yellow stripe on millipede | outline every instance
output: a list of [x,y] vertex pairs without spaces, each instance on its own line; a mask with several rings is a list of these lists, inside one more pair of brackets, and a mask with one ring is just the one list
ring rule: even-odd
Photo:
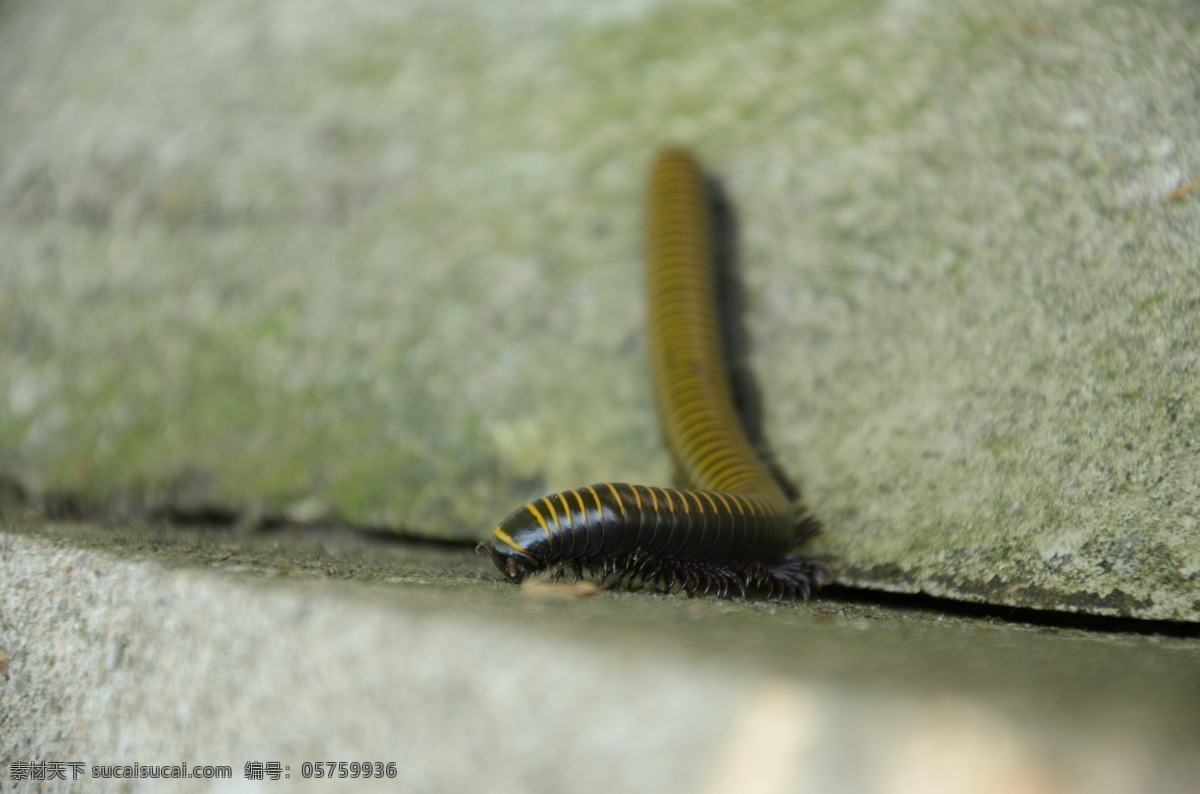
[[623,519],[626,515],[626,511],[623,500],[618,491],[612,483],[603,483],[611,492],[616,502]]
[[502,542],[514,549],[522,553],[529,554],[528,550],[517,543],[505,532],[500,527],[496,527],[493,531],[493,535]]
[[[531,503],[527,503],[525,506],[528,512],[530,512],[545,533],[548,539],[551,539],[551,533],[546,521],[536,507]],[[515,546],[515,544],[510,544]]]
[[558,514],[554,507],[553,503],[546,497],[542,497],[540,501],[546,506],[550,514],[550,518],[558,529],[561,534],[562,528],[558,518]]

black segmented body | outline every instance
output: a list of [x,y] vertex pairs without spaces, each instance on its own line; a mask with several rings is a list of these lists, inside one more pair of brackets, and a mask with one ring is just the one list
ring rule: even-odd
[[749,443],[736,414],[720,340],[713,256],[713,233],[704,177],[693,157],[678,149],[661,152],[650,173],[646,240],[649,354],[656,402],[664,437],[687,488],[675,489],[603,482],[542,497],[516,510],[494,529],[490,552],[498,568],[514,582],[551,566],[570,567],[578,574],[586,568],[625,583],[722,595],[760,587],[770,594],[807,597],[826,577],[822,566],[812,558],[789,556],[789,551],[816,526],[811,520],[798,523],[788,496]]

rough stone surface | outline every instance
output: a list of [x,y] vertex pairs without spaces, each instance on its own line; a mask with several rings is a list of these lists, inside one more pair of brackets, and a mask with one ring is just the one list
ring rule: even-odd
[[828,528],[819,548],[839,558],[842,583],[1044,608],[1186,621],[1200,620],[1200,470],[1199,349],[1200,173],[1200,8],[1190,0],[980,3],[631,0],[600,4],[465,0],[289,3],[4,0],[0,19],[0,473],[36,497],[61,492],[114,504],[208,506],[376,524],[430,537],[476,539],[516,503],[537,492],[605,479],[669,483],[644,377],[638,247],[642,172],[653,149],[666,140],[692,146],[724,182],[740,214],[749,326],[772,446]]
[[[241,535],[229,531],[2,522],[0,536],[0,790],[9,791],[219,792],[264,790],[454,792],[656,792],[682,790],[720,794],[805,791],[1133,794],[1191,792],[1200,769],[1200,646],[1195,638],[1077,631],[828,601],[780,605],[607,593],[583,599],[555,589],[519,589],[500,582],[468,554],[390,545],[329,531]],[[79,761],[86,776],[104,765],[229,765],[232,780],[82,782],[41,787],[10,779],[14,762]],[[382,785],[302,779],[304,761],[395,761],[398,776]],[[286,764],[290,782],[252,783],[243,777],[250,760]]]

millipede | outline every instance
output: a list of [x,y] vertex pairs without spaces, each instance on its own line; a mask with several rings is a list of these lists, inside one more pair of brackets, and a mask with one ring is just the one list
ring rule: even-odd
[[818,528],[817,522],[795,507],[780,477],[754,449],[737,413],[721,336],[712,208],[705,174],[688,152],[673,148],[659,152],[649,172],[645,239],[648,348],[654,397],[663,435],[681,481],[678,489],[604,482],[550,494],[521,506],[493,528],[491,544],[480,544],[476,551],[489,554],[500,571],[514,583],[549,569],[556,578],[570,568],[578,579],[587,569],[602,582],[615,575],[615,585],[725,597],[761,591],[768,597],[808,598],[828,576],[819,558],[791,554],[797,545]]

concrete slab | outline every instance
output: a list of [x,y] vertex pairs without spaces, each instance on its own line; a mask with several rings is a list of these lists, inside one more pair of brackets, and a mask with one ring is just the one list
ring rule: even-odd
[[[1076,631],[826,601],[772,605],[608,592],[589,598],[504,585],[464,552],[399,546],[330,531],[263,535],[143,526],[54,525],[6,521],[0,539],[0,650],[6,666],[0,680],[0,786],[5,791],[161,791],[364,790],[363,782],[304,779],[305,762],[395,762],[397,776],[364,789],[416,792],[664,791],[737,792],[830,791],[891,792],[1190,792],[1200,768],[1200,645],[1196,638]],[[230,767],[224,780],[96,780],[90,775],[133,764]],[[79,762],[84,781],[43,785],[12,779],[32,761]],[[278,762],[291,776],[287,784],[247,780],[247,762]]]
[[476,539],[513,506],[534,493],[605,479],[669,483],[644,378],[638,256],[642,169],[652,149],[669,140],[693,146],[725,183],[741,218],[749,328],[771,444],[829,528],[820,547],[841,559],[841,583],[1025,606],[1174,620],[1200,620],[1200,431],[1196,261],[1200,261],[1199,10],[1193,2],[921,3],[636,1],[596,4],[493,1],[287,3],[4,0],[0,23],[0,472],[36,498],[61,494],[139,509],[167,504],[383,525],[430,537]]

